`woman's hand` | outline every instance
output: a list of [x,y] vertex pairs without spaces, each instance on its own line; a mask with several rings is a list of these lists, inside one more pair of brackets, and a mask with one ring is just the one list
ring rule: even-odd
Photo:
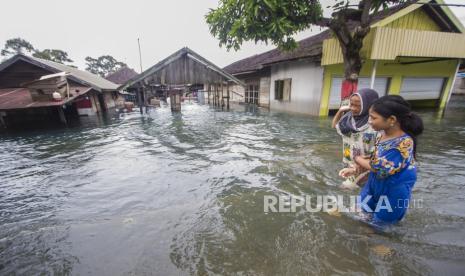
[[341,106],[339,109],[339,112],[343,113],[341,112],[346,112],[350,110],[350,106],[348,105],[344,105],[345,106]]
[[335,128],[341,118],[345,112],[349,111],[350,109],[350,107],[348,106],[341,106],[338,111],[335,115],[332,122],[332,128]]

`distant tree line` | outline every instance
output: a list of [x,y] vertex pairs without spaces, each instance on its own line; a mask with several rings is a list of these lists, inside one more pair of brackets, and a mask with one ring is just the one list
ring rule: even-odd
[[[20,38],[13,38],[6,41],[4,47],[1,51],[0,55],[6,59],[18,54],[31,55],[34,57],[52,61],[74,67],[78,68],[72,64],[74,61],[69,57],[67,52],[59,49],[48,49],[40,50],[35,48],[31,43],[24,39]],[[102,56],[95,58],[88,56],[85,58],[86,64],[85,70],[103,77],[120,69],[128,66],[124,63],[117,60],[110,55],[102,55]]]

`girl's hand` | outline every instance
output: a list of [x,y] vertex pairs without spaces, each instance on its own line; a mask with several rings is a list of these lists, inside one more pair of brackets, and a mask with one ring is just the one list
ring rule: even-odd
[[343,169],[339,172],[339,176],[343,178],[347,178],[351,176],[355,175],[356,171],[356,169],[354,168],[345,168]]
[[357,165],[359,165],[362,160],[363,163],[363,160],[369,160],[370,158],[370,156],[368,155],[366,156],[358,156],[354,157],[354,160]]
[[354,159],[355,164],[360,167],[364,170],[371,170],[370,160],[370,156],[356,156]]

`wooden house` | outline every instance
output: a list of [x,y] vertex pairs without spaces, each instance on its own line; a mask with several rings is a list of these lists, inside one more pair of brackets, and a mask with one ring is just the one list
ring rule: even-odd
[[60,121],[66,123],[69,118],[86,115],[86,116],[98,114],[114,107],[118,96],[117,85],[94,74],[72,67],[46,60],[19,54],[0,64],[0,123],[5,127],[19,127],[27,125]]
[[141,108],[150,104],[151,99],[155,97],[169,97],[171,105],[172,111],[180,111],[182,96],[193,92],[194,88],[203,87],[203,89],[198,89],[194,91],[205,97],[205,101],[219,107],[229,108],[229,104],[231,96],[234,92],[230,89],[234,86],[244,87],[244,83],[238,79],[190,49],[186,47],[179,50],[133,78],[119,87],[119,89],[134,92],[138,94],[138,103]]

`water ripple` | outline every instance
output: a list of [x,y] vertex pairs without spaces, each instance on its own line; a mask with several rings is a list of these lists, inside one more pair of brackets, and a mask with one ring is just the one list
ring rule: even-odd
[[330,120],[255,110],[240,105],[228,113],[186,102],[181,113],[173,114],[166,106],[142,116],[137,112],[96,119],[88,118],[79,126],[64,129],[6,134],[0,137],[0,258],[0,274],[60,274],[135,275],[156,273],[166,275],[185,273],[192,274],[299,275],[318,274],[436,274],[443,271],[453,272],[464,269],[465,253],[465,225],[463,188],[465,181],[465,128],[462,124],[463,110],[451,113],[440,121],[430,110],[422,113],[427,128],[419,143],[419,180],[414,191],[415,199],[422,199],[422,208],[412,209],[405,220],[389,234],[373,233],[372,229],[345,216],[336,217],[323,213],[297,213],[264,214],[263,199],[265,195],[298,195],[355,194],[338,189],[341,180],[336,175],[341,166],[340,139],[329,126]]

